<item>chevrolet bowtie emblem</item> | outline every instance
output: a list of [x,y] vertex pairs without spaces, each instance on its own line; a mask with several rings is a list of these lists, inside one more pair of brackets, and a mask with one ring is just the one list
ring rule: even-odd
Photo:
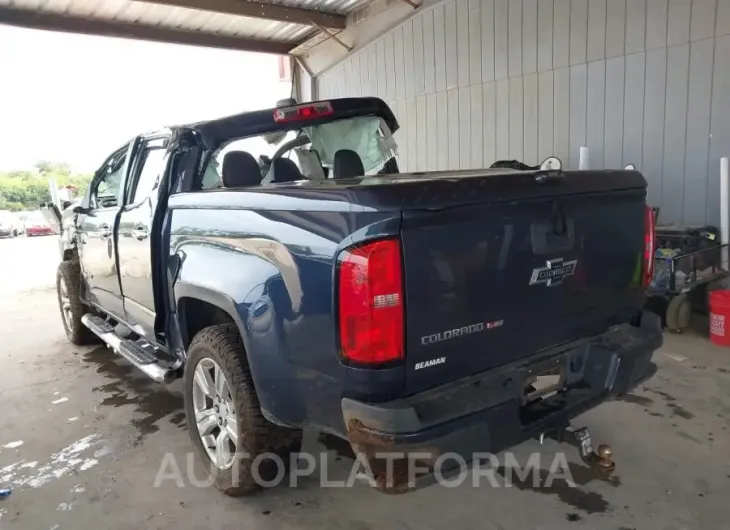
[[537,268],[533,269],[529,285],[545,284],[547,287],[562,284],[564,279],[574,274],[578,260],[564,261],[563,258],[555,258],[557,259],[548,260],[545,267]]

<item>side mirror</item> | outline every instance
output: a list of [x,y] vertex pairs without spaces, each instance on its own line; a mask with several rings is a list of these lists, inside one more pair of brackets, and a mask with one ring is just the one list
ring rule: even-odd
[[88,210],[82,206],[80,205],[76,205],[72,210],[73,213],[78,214],[84,214],[88,213]]

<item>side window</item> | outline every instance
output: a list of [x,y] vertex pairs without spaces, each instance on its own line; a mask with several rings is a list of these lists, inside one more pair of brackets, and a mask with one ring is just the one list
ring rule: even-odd
[[127,147],[125,146],[110,157],[100,170],[103,174],[98,182],[91,196],[91,207],[95,209],[100,209],[114,207],[118,206],[121,202],[122,191],[121,188],[127,153]]
[[142,154],[140,160],[140,164],[136,181],[130,204],[136,204],[150,196],[151,192],[157,187],[165,165],[165,158],[166,150],[161,146],[155,146],[149,145]]

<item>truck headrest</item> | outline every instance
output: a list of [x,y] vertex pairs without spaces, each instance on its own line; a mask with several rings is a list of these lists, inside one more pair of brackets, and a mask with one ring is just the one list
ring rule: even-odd
[[354,151],[346,149],[340,149],[335,153],[333,161],[333,178],[338,179],[355,177],[365,175],[364,167],[360,156]]
[[222,167],[222,177],[223,185],[227,188],[233,188],[249,186],[255,186],[261,184],[261,171],[255,159],[250,153],[243,151],[229,151],[224,157]]
[[277,158],[272,161],[271,167],[265,180],[272,183],[278,183],[291,182],[301,180],[304,178],[294,162],[287,158]]

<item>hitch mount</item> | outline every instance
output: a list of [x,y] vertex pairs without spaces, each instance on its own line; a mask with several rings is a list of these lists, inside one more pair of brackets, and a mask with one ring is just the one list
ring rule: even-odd
[[[567,443],[577,448],[581,458],[586,464],[606,475],[610,475],[615,469],[615,463],[612,459],[612,450],[610,446],[606,444],[599,445],[594,451],[591,435],[587,427],[576,428],[568,424],[560,428],[546,433],[547,436],[561,443]],[[544,435],[541,435],[540,440],[542,441]]]

